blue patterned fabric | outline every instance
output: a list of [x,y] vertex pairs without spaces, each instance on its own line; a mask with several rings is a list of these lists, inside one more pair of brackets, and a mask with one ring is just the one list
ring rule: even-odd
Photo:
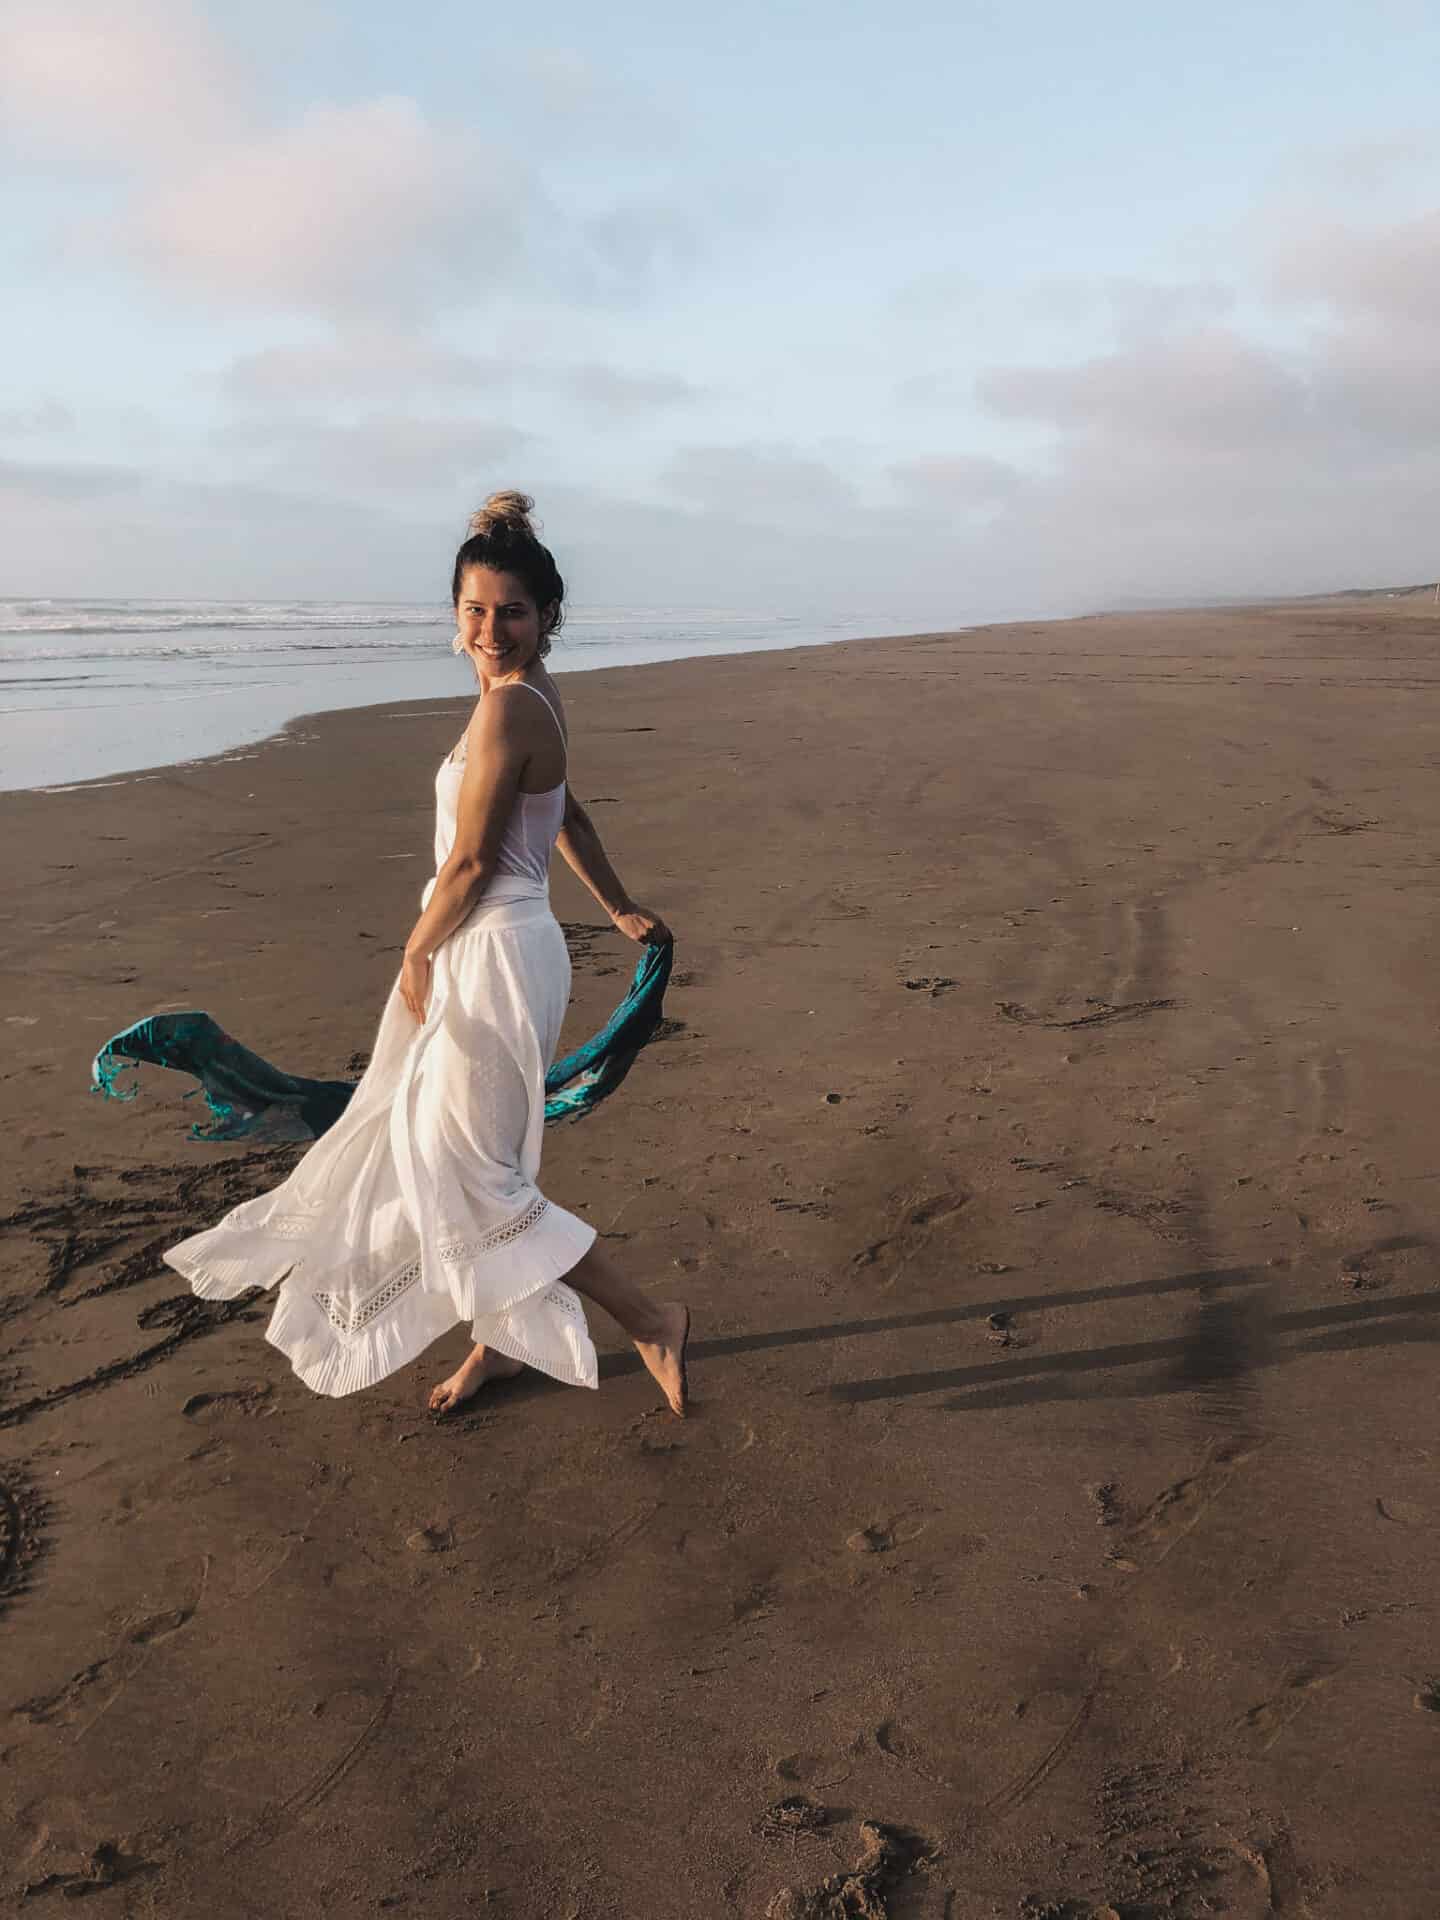
[[[134,1099],[139,1089],[120,1080],[141,1064],[160,1065],[194,1077],[207,1104],[213,1124],[191,1127],[191,1138],[212,1142],[245,1139],[264,1142],[316,1140],[344,1113],[356,1083],[289,1075],[234,1040],[207,1013],[196,1011],[151,1016],[122,1031],[105,1044],[92,1065],[92,1090],[117,1101]],[[673,942],[648,944],[640,958],[628,992],[603,1028],[581,1047],[555,1064],[546,1076],[546,1124],[587,1114],[620,1085],[641,1049],[654,1035],[663,1017],[663,998],[673,965]]]

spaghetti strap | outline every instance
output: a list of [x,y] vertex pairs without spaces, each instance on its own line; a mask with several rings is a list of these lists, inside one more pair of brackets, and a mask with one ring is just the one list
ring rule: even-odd
[[[555,725],[561,741],[568,776],[568,736],[555,708],[545,695],[536,688],[523,681],[516,681],[506,684],[525,688],[541,700]],[[443,764],[453,768],[463,768],[468,761],[468,728]],[[489,694],[482,694],[481,703],[486,698],[493,697]],[[494,692],[503,692],[506,688],[496,688]],[[521,794],[523,798],[535,797]]]
[[565,750],[568,764],[568,738],[553,705],[539,689],[523,681],[517,681],[510,684],[527,690],[543,702],[561,737],[562,746]]

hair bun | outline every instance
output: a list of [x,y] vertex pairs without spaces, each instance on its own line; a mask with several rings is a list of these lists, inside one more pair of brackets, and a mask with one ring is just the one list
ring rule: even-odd
[[507,490],[493,493],[469,519],[468,538],[481,537],[503,526],[509,531],[535,537],[535,529],[530,518],[535,506],[533,498],[519,491]]
[[548,652],[551,640],[562,624],[565,586],[551,553],[540,541],[531,518],[534,500],[517,490],[494,492],[470,518],[467,535],[457,551],[451,582],[451,602],[458,608],[467,570],[477,567],[507,573],[520,582],[543,617],[539,651],[542,657]]

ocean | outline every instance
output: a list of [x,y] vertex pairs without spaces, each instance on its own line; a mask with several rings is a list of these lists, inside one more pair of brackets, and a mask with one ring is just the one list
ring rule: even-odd
[[[452,622],[444,605],[29,599],[0,599],[0,789],[47,787],[118,776],[233,750],[264,739],[303,713],[396,701],[463,696],[474,686],[468,667],[451,654]],[[874,625],[684,608],[577,608],[569,610],[550,662],[560,672],[806,645],[877,633]]]

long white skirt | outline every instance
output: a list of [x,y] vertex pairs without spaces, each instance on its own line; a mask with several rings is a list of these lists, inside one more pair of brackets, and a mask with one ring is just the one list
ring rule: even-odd
[[572,1385],[597,1386],[597,1362],[579,1296],[561,1280],[594,1244],[595,1230],[539,1193],[545,1073],[556,1053],[572,975],[564,937],[545,896],[525,881],[502,878],[435,957],[431,998],[420,1029],[392,988],[369,1066],[342,1118],[313,1146],[285,1183],[164,1254],[202,1297],[229,1297],[255,1286],[280,1288],[267,1335],[310,1389],[336,1397],[371,1385],[403,1366],[456,1323],[468,1323],[474,1340]]

